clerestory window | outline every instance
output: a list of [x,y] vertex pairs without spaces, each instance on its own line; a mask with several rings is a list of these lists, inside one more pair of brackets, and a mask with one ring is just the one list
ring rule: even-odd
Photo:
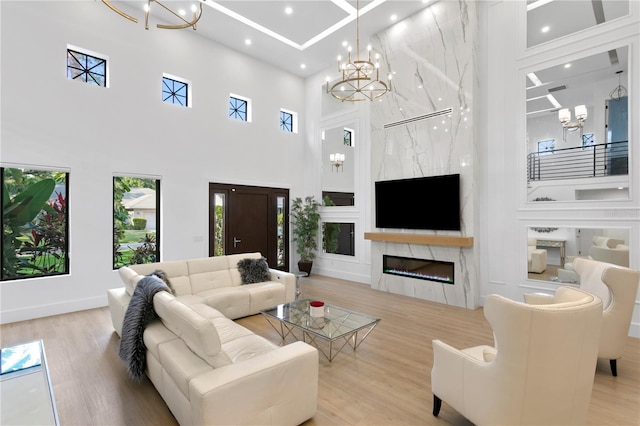
[[171,76],[164,74],[162,81],[162,100],[163,102],[186,107],[190,107],[190,88],[189,83],[176,77]]
[[77,49],[67,48],[67,79],[80,81],[92,85],[107,87],[107,62],[106,58],[92,55],[86,52],[82,52]]

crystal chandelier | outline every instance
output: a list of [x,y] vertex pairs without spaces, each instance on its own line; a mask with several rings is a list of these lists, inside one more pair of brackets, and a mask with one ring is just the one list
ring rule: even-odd
[[[177,12],[162,3],[158,0],[148,0],[144,6],[145,18],[145,29],[149,30],[149,16],[151,9],[151,5],[155,3],[161,7],[170,14],[179,19],[182,23],[170,25],[164,24],[156,24],[157,28],[166,29],[183,29],[191,27],[194,30],[196,30],[196,24],[201,18],[203,9],[201,1],[198,1],[199,7],[194,4],[190,5],[191,12],[193,13],[193,17],[190,21],[183,17],[187,14],[183,9],[179,9]],[[138,22],[138,19],[124,12],[115,6],[108,0],[102,0],[102,2],[115,12],[121,16],[136,23]]]
[[341,101],[354,101],[373,100],[382,96],[391,90],[391,75],[388,76],[389,82],[388,84],[379,79],[379,54],[375,54],[375,64],[371,58],[371,45],[368,46],[368,56],[366,60],[360,59],[359,22],[359,0],[356,3],[356,50],[355,55],[356,59],[352,61],[351,53],[352,49],[350,45],[348,48],[348,56],[346,62],[342,62],[341,56],[338,56],[338,70],[341,74],[341,78],[332,85],[329,78],[327,78],[326,85],[326,91],[335,98]]

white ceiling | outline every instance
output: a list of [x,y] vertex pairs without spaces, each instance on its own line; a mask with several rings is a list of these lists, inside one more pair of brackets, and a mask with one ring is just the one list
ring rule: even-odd
[[[341,45],[346,41],[356,47],[356,1],[338,0],[290,0],[282,1],[260,0],[203,0],[203,14],[197,25],[196,33],[233,49],[247,54],[304,78],[337,64],[337,55],[346,56],[346,48]],[[361,52],[365,49],[372,35],[432,4],[435,0],[359,0],[359,28]],[[155,28],[156,23],[180,23],[156,2],[151,1],[150,31],[176,31]],[[143,6],[148,2],[136,0],[118,1],[113,0],[112,4],[138,19],[142,31],[144,18]],[[187,11],[193,1],[173,0],[160,0],[163,4],[177,11],[181,6]],[[287,6],[293,10],[290,14],[284,13]],[[251,39],[250,46],[244,42]],[[390,18],[396,14],[395,22]],[[190,28],[178,31],[192,31]],[[109,12],[105,5],[105,13]]]
[[[355,46],[357,5],[360,11],[359,20],[360,47],[363,52],[372,35],[414,14],[438,1],[458,1],[454,0],[358,0],[294,0],[202,0],[203,12],[195,33],[238,51],[242,52],[304,78],[335,66],[337,71],[337,55],[346,56],[344,41]],[[527,44],[533,46],[626,15],[629,8],[629,0],[527,0]],[[562,108],[580,103],[575,94],[595,81],[615,75],[615,71],[627,68],[627,50],[618,55],[619,64],[613,63],[607,53],[581,60],[568,70],[560,66],[535,73],[543,85],[528,90],[526,98],[539,98],[527,103],[527,112],[540,111],[544,114],[557,109],[546,96],[549,88],[565,85],[567,89],[552,93]],[[192,31],[191,29],[169,30],[155,28],[157,23],[175,24],[180,22],[160,5],[164,4],[176,11],[181,8],[188,9],[194,0],[151,0],[150,31]],[[143,6],[147,4],[147,0],[116,1],[111,4],[139,19],[140,30],[144,31],[144,17]],[[284,13],[287,6],[293,10],[290,14]],[[550,27],[547,32],[540,31],[545,26]],[[112,13],[105,5],[105,13]],[[244,40],[252,40],[248,46]],[[395,22],[390,18],[396,14]]]
[[[593,101],[594,86],[606,80],[616,79],[616,71],[623,71],[620,77],[623,85],[627,88],[628,48],[622,47],[544,69],[533,72],[540,81],[536,85],[527,77],[527,113],[530,118],[542,116],[551,113],[557,114],[559,108],[572,108],[578,105],[584,104],[589,108],[594,108]],[[629,13],[629,0],[595,0],[587,1],[565,0],[528,0],[527,5],[534,6],[527,14],[527,46],[535,46],[596,25],[614,20]],[[548,31],[542,31],[546,26]],[[551,101],[551,95],[556,104]],[[610,89],[614,90],[614,84]]]

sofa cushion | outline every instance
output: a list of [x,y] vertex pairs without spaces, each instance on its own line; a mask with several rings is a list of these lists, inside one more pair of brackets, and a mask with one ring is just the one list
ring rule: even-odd
[[269,281],[271,279],[271,275],[269,269],[266,258],[262,257],[258,259],[252,258],[245,258],[240,260],[237,264],[243,284],[251,284]]
[[251,304],[250,293],[242,286],[231,286],[227,287],[204,291],[196,295],[203,299],[206,304],[213,307],[224,314],[225,317],[234,319],[246,316],[252,313],[250,310]]
[[256,335],[248,329],[225,317],[219,317],[212,320],[215,326],[220,338],[222,350],[231,361],[233,363],[244,361],[253,357],[270,351],[278,346],[261,337]]
[[191,283],[192,293],[197,294],[204,291],[218,288],[227,287],[233,285],[227,262],[226,256],[213,257],[189,260],[187,262]]
[[154,296],[154,307],[156,312],[165,326],[184,341],[189,348],[213,367],[219,367],[230,364],[230,360],[221,351],[221,343],[217,332],[213,324],[212,320],[203,316],[190,306],[183,303],[168,293],[162,292]]
[[158,270],[164,271],[169,279],[177,297],[193,293],[190,283],[188,267],[186,261],[169,261],[165,262],[160,262],[132,265],[129,267],[141,275],[149,275]]

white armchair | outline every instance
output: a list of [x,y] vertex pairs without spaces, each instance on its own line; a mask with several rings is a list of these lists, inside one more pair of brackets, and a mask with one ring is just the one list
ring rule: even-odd
[[[603,312],[602,331],[599,346],[599,358],[609,359],[612,375],[617,377],[617,360],[622,357],[625,344],[628,338],[631,321],[640,281],[640,271],[633,270],[620,266],[585,258],[576,258],[573,265],[575,272],[579,275],[580,289],[596,295],[602,299]],[[525,302],[535,304],[552,303],[552,296],[544,294],[525,294]]]
[[[629,267],[629,247],[624,244],[624,240],[600,236],[593,236],[593,244],[590,248],[589,253],[587,258],[622,266]],[[574,260],[579,257],[570,256],[567,263],[565,263],[564,268],[558,269],[558,278],[560,282],[569,283],[579,283],[580,279],[574,268]]]
[[527,253],[528,265],[528,272],[539,273],[544,272],[547,266],[547,251],[544,249],[537,249],[537,238],[528,237],[528,249]]
[[475,424],[509,425],[524,424],[566,425],[586,423],[596,365],[602,315],[602,302],[596,295],[570,287],[558,287],[553,304],[538,306],[513,301],[498,295],[488,295],[484,307],[484,313],[494,332],[495,346],[481,346],[458,350],[438,340],[433,340],[434,360],[431,376],[431,385],[434,398],[433,416],[438,416],[443,400]]

